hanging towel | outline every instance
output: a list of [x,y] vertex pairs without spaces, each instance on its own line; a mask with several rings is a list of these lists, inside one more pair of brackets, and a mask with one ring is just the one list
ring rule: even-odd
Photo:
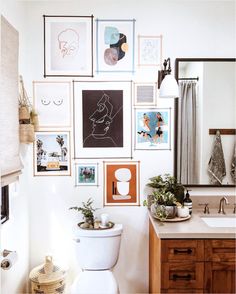
[[222,145],[221,141],[220,132],[218,131],[217,130],[216,134],[212,152],[211,157],[208,164],[208,170],[210,178],[210,183],[213,184],[222,184],[222,181],[226,174],[226,170],[224,157]]
[[232,160],[231,166],[231,170],[230,172],[233,182],[236,183],[236,144],[234,147],[234,154]]

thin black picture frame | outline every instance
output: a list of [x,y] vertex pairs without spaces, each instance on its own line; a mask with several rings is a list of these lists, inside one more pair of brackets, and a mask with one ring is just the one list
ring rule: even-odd
[[[93,15],[87,16],[81,16],[53,15],[43,15],[44,53],[44,78],[49,77],[55,77],[59,76],[66,77],[93,77],[94,66],[93,55],[93,35],[94,17]],[[86,70],[82,70],[84,64],[80,64],[81,70],[76,71],[75,69],[71,71],[62,69],[58,70],[52,70],[51,67],[52,62],[50,52],[52,55],[51,48],[52,44],[48,41],[53,38],[52,33],[49,27],[49,24],[54,23],[60,23],[60,18],[62,23],[64,21],[69,20],[75,24],[76,24],[76,19],[78,19],[77,25],[82,25],[82,20],[87,26],[88,24],[88,29],[82,33],[82,40],[86,39],[85,36],[90,38],[87,41],[87,46],[84,45],[79,37],[78,31],[73,28],[69,28],[65,27],[63,31],[62,30],[60,34],[64,34],[64,38],[68,41],[67,37],[68,38],[72,38],[71,40],[72,42],[70,48],[66,47],[65,43],[69,43],[67,42],[63,42],[64,45],[62,45],[64,49],[60,49],[63,56],[75,54],[76,48],[74,47],[78,46],[78,53],[81,46],[84,52],[90,52],[85,55],[80,59],[83,63],[85,60],[88,64]],[[70,58],[70,64],[74,65],[77,64],[74,59]],[[56,28],[54,34],[60,29]],[[58,36],[58,41],[60,44],[59,34]],[[67,34],[68,30],[71,30],[71,32]],[[56,57],[53,58],[55,64]],[[60,65],[61,68],[63,66],[63,62]],[[76,38],[78,37],[77,41],[73,38]],[[75,42],[78,45],[74,46]],[[57,52],[57,56],[60,54]],[[79,45],[81,42],[82,46]]]

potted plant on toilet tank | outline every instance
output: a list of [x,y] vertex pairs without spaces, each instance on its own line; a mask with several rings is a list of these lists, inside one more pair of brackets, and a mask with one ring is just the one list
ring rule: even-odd
[[80,227],[83,228],[93,229],[94,227],[94,222],[95,218],[94,217],[94,213],[96,210],[96,209],[92,207],[93,200],[90,197],[85,204],[85,202],[82,202],[82,206],[81,207],[75,206],[76,207],[71,207],[68,209],[73,209],[83,214],[84,223],[81,224]]
[[160,175],[150,178],[150,182],[146,184],[153,189],[153,193],[149,196],[150,204],[145,200],[143,204],[147,206],[153,203],[151,211],[155,213],[158,212],[161,214],[165,210],[166,216],[164,217],[171,218],[175,217],[176,211],[176,205],[183,202],[184,194],[184,189],[185,189],[183,185],[177,182],[176,178],[167,174],[163,175],[165,176]]

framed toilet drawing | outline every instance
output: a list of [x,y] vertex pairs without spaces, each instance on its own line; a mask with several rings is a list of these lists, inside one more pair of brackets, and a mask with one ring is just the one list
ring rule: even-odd
[[140,172],[139,161],[110,162],[106,162],[105,160],[104,165],[104,206],[140,206],[140,201],[139,190]]

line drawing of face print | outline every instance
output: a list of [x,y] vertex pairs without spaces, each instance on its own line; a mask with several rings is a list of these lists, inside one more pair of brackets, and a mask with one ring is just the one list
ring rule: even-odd
[[47,106],[51,104],[51,101],[54,105],[59,106],[63,104],[63,98],[59,98],[51,100],[50,98],[42,98],[41,100],[41,104],[45,106]]
[[117,145],[114,141],[111,136],[106,136],[106,135],[109,130],[114,118],[121,109],[119,109],[114,115],[113,112],[113,106],[108,95],[104,93],[101,98],[97,103],[97,107],[95,111],[89,116],[89,119],[92,123],[92,132],[87,136],[83,142],[84,147],[90,147],[91,141],[96,144],[97,143],[99,148],[99,143],[105,144],[106,147],[116,147]]
[[63,58],[67,56],[75,56],[77,53],[79,49],[79,34],[73,29],[69,28],[62,31],[58,34],[58,41],[59,49]]

